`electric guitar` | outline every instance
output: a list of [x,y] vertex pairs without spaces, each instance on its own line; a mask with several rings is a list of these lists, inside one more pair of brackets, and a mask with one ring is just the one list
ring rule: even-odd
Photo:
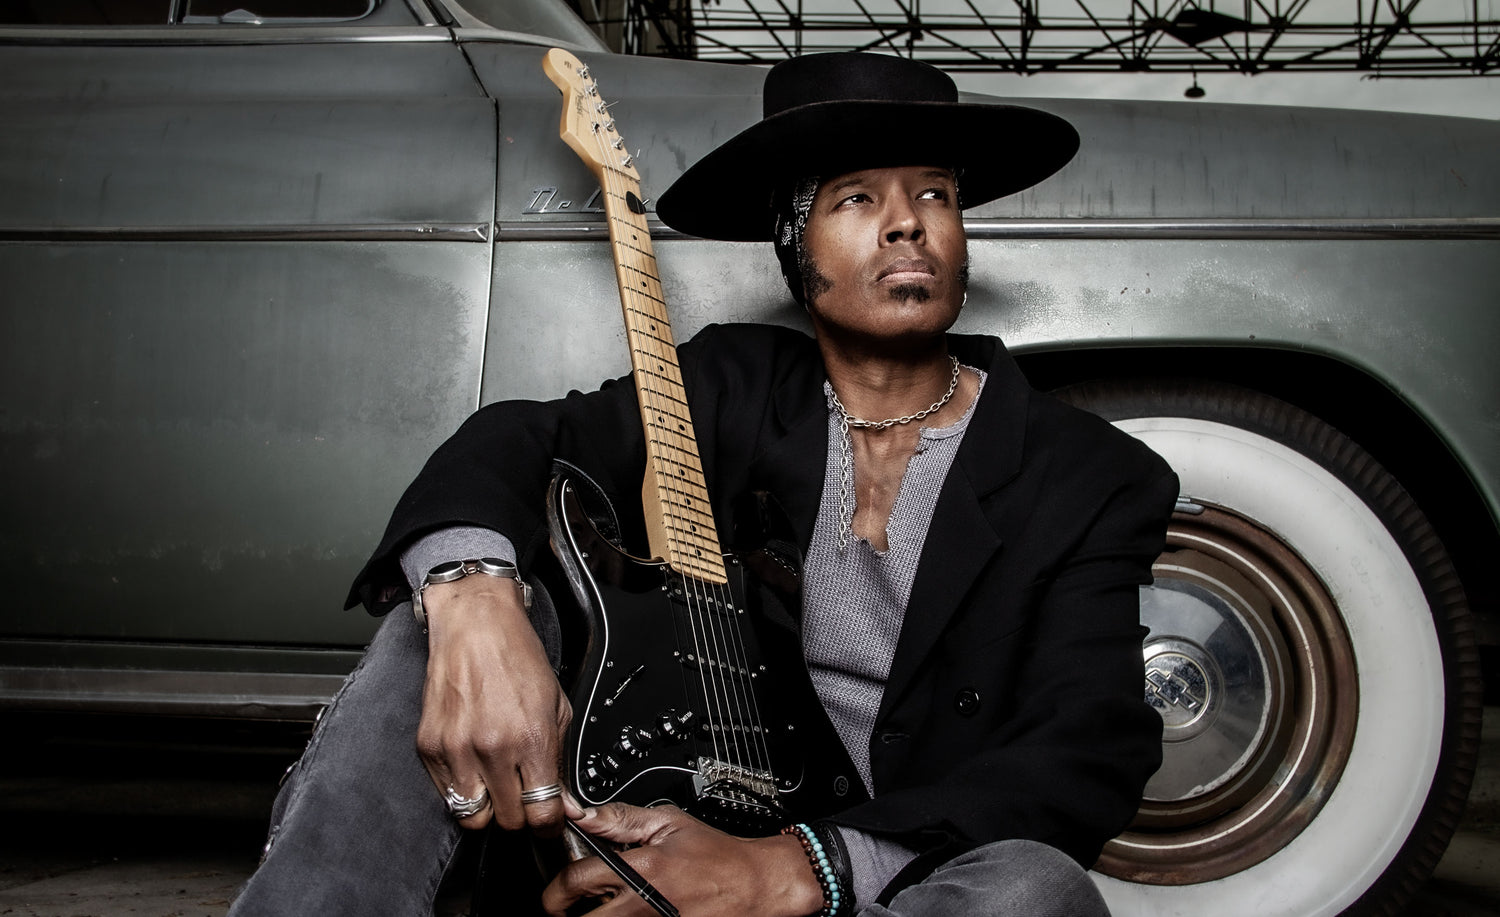
[[793,630],[763,623],[769,611],[792,621],[799,597],[788,553],[764,549],[737,556],[722,552],[652,247],[638,172],[586,66],[566,50],[552,49],[544,59],[543,69],[564,95],[560,134],[600,181],[647,451],[642,497],[651,560],[627,555],[591,522],[602,513],[586,511],[588,484],[571,473],[559,474],[548,494],[550,538],[564,580],[588,627],[571,695],[574,717],[566,742],[564,776],[586,806],[618,800],[640,805],[669,801],[715,827],[746,837],[773,833],[790,821],[813,818],[854,802],[844,751],[812,690]]

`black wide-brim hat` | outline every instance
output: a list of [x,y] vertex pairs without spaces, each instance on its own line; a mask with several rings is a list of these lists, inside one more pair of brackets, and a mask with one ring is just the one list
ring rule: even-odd
[[970,208],[1035,185],[1065,165],[1079,149],[1079,135],[1067,121],[1050,113],[1014,105],[959,102],[956,85],[946,73],[918,61],[881,54],[846,52],[803,56],[780,62],[767,73],[763,95],[763,119],[721,145],[689,168],[658,198],[656,213],[666,224],[686,234],[728,241],[770,241],[774,233],[773,195],[806,177],[830,178],[862,169],[917,165],[951,168],[958,174],[960,206]]

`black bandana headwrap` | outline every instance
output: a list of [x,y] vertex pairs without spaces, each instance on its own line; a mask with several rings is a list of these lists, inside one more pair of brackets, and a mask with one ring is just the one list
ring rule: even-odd
[[805,253],[805,230],[812,203],[821,180],[814,176],[796,181],[778,192],[773,200],[775,219],[773,234],[773,245],[780,264],[783,276],[795,301],[800,305],[807,307],[802,267]]

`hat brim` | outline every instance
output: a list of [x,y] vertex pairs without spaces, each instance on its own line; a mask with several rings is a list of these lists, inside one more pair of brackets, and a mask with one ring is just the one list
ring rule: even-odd
[[691,166],[658,199],[655,212],[668,226],[691,235],[726,241],[771,241],[773,234],[772,195],[790,182],[813,176],[828,178],[863,169],[913,165],[935,165],[959,171],[959,195],[962,208],[976,206],[1035,185],[1064,166],[1078,150],[1079,135],[1067,121],[1050,113],[1024,107],[999,104],[865,100],[843,100],[808,104],[774,114],[736,135]]

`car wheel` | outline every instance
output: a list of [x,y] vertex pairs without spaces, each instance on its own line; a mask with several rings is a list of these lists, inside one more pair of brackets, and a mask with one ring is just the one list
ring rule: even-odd
[[1477,750],[1481,695],[1472,622],[1453,564],[1417,504],[1368,453],[1328,424],[1277,399],[1243,389],[1207,383],[1137,382],[1080,384],[1058,392],[1064,399],[1103,416],[1160,452],[1180,475],[1182,494],[1152,586],[1142,590],[1146,697],[1164,716],[1163,766],[1149,784],[1136,822],[1105,848],[1094,875],[1116,917],[1135,915],[1394,914],[1430,874],[1462,814]]

